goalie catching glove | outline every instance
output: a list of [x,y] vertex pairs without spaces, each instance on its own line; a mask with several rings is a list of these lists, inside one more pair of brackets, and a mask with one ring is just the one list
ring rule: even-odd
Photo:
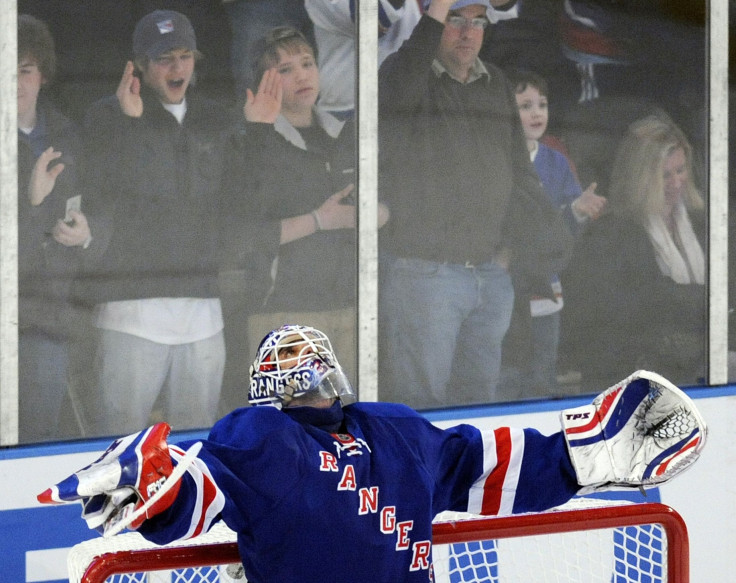
[[592,404],[562,411],[561,419],[569,453],[583,494],[615,487],[656,487],[675,477],[697,460],[706,440],[706,425],[690,398],[662,376],[646,371],[637,371],[595,398]]
[[127,527],[137,529],[145,520],[167,509],[173,502],[179,490],[182,471],[173,476],[175,466],[166,440],[170,432],[170,426],[165,423],[159,423],[147,429],[114,441],[97,460],[37,496],[39,502],[52,504],[81,501],[83,508],[82,516],[90,527],[108,536]]

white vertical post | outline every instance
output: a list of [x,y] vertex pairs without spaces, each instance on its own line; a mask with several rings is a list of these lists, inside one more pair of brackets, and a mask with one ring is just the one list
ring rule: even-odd
[[728,65],[729,57],[728,42],[729,30],[728,21],[729,9],[727,0],[710,0],[709,5],[709,36],[709,122],[708,126],[709,136],[709,277],[708,284],[709,328],[707,385],[720,385],[728,382],[728,212],[729,177],[728,172]]
[[18,348],[17,325],[18,321],[17,240],[17,15],[16,0],[7,0],[0,3],[0,446],[18,444]]
[[378,169],[378,92],[377,88],[378,68],[378,0],[361,0],[358,4],[358,36],[356,41],[357,65],[358,183],[358,311],[358,385],[360,401],[376,401],[378,397],[378,250],[377,217],[378,187],[377,183]]

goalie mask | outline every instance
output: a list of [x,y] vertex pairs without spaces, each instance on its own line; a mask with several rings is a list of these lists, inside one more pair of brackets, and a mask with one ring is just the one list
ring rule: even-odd
[[280,408],[303,406],[312,406],[321,401],[338,398],[343,406],[353,403],[357,400],[353,389],[337,360],[329,340],[325,334],[313,328],[299,325],[286,325],[269,333],[263,340],[258,348],[256,357],[250,369],[249,401],[253,406],[270,405]]

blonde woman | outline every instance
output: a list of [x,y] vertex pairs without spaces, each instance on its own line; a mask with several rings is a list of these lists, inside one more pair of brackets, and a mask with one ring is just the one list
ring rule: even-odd
[[607,378],[634,362],[636,366],[649,367],[673,378],[680,383],[697,383],[703,374],[705,318],[704,201],[693,180],[692,149],[685,135],[666,115],[651,115],[632,124],[620,143],[612,172],[607,212],[580,240],[565,280],[567,306],[569,310],[564,325],[567,347],[583,373],[584,381]]

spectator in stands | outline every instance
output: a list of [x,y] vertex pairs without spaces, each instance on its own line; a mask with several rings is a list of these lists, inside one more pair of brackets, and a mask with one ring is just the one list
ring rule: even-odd
[[[557,382],[557,361],[561,311],[563,307],[563,295],[559,275],[555,274],[550,282],[555,297],[529,296],[520,281],[515,284],[515,312],[504,344],[503,363],[504,376],[503,391],[510,397],[555,395],[558,391]],[[545,79],[532,71],[516,71],[511,78],[521,121],[531,159],[547,194],[562,214],[571,232],[577,236],[585,223],[598,217],[605,207],[606,199],[595,193],[596,183],[592,183],[584,192],[574,174],[566,157],[540,141],[546,133],[549,116],[548,109],[549,90]]]
[[305,9],[304,0],[221,0],[229,18],[232,35],[232,41],[230,50],[232,75],[234,80],[238,108],[244,103],[247,89],[255,90],[260,79],[253,76],[253,64],[257,58],[256,54],[258,42],[274,27],[287,25],[295,28],[312,41],[314,37],[312,23]]
[[[256,346],[266,331],[292,321],[304,321],[329,331],[334,343],[345,356],[346,368],[351,377],[355,372],[356,285],[355,130],[353,121],[340,121],[315,105],[321,87],[314,47],[302,33],[292,27],[278,27],[266,34],[255,53],[256,75],[262,79],[256,94],[248,90],[244,111],[247,124],[245,134],[235,147],[226,184],[228,200],[240,200],[240,210],[230,214],[233,233],[256,221],[259,232],[260,249],[251,264],[255,268],[245,279],[265,283],[257,292],[250,288],[246,291],[254,300],[248,327],[251,346]],[[251,232],[245,232],[248,241],[253,239]]]
[[[196,85],[198,94],[215,100],[229,108],[233,108],[235,101],[234,75],[232,69],[227,65],[231,63],[232,37],[232,29],[226,2],[222,0],[123,0],[128,3],[133,25],[148,13],[158,9],[177,11],[186,16],[196,31],[198,50],[207,57],[197,62],[195,79],[191,85]],[[121,64],[129,58],[129,46],[122,56]],[[127,27],[128,33],[124,39],[127,45],[133,28]]]
[[[351,117],[355,111],[356,59],[355,41],[357,36],[356,7],[356,0],[305,0],[305,7],[314,25],[314,31],[321,74],[321,90],[319,102],[322,108],[341,118]],[[420,17],[421,13],[418,0],[379,0],[378,5],[379,36],[378,41],[378,59],[380,65],[387,56],[396,51],[410,34]]]
[[547,193],[555,204],[562,212],[569,228],[574,234],[578,234],[583,225],[599,216],[605,207],[606,199],[595,193],[597,183],[591,183],[584,191],[580,186],[568,159],[564,154],[542,142],[547,132],[549,116],[549,94],[547,80],[532,71],[517,71],[510,77],[514,87],[517,105],[530,157]]
[[683,132],[665,115],[646,117],[632,124],[619,146],[613,169],[606,214],[594,223],[581,237],[565,278],[566,308],[563,312],[563,333],[569,336],[586,386],[621,369],[627,361],[638,367],[651,367],[664,372],[681,383],[698,383],[704,371],[705,295],[705,259],[703,250],[704,202],[692,179],[692,149]]
[[418,408],[495,401],[501,358],[501,345],[511,317],[514,293],[510,271],[528,281],[535,293],[550,294],[549,276],[563,267],[572,237],[544,192],[528,155],[512,89],[505,75],[498,68],[477,58],[487,21],[488,2],[433,0],[405,44],[385,60],[379,72],[380,191],[392,215],[382,234],[380,249],[384,266],[380,287],[381,348],[384,400],[399,400]]
[[141,18],[133,33],[133,61],[127,63],[116,94],[93,104],[84,120],[88,167],[87,180],[92,240],[85,258],[85,273],[79,284],[80,299],[97,306],[96,324],[100,332],[95,368],[99,392],[90,407],[92,433],[121,433],[133,425],[147,422],[157,400],[179,428],[208,426],[216,416],[225,359],[222,316],[217,284],[217,265],[219,197],[227,136],[231,133],[232,119],[217,102],[197,95],[190,86],[199,54],[193,26],[181,12],[156,10]]
[[[56,106],[70,119],[81,125],[86,111],[93,102],[109,93],[117,84],[120,66],[130,57],[130,35],[135,24],[131,14],[130,0],[97,0],[93,2],[75,3],[73,10],[66,0],[17,0],[18,13],[26,13],[46,22],[57,46],[64,49],[58,51],[56,73],[52,86],[46,88],[53,98]],[[80,22],[94,22],[96,26],[80,26]]]
[[21,442],[42,441],[59,437],[61,407],[67,392],[70,335],[73,328],[74,317],[69,300],[71,282],[78,265],[79,246],[85,244],[90,234],[86,218],[81,211],[81,192],[78,180],[81,144],[77,127],[54,106],[46,95],[46,88],[54,79],[56,64],[54,40],[45,22],[26,14],[19,14],[18,19],[18,89],[17,93],[18,153],[18,240],[19,332],[18,336],[19,434]]

